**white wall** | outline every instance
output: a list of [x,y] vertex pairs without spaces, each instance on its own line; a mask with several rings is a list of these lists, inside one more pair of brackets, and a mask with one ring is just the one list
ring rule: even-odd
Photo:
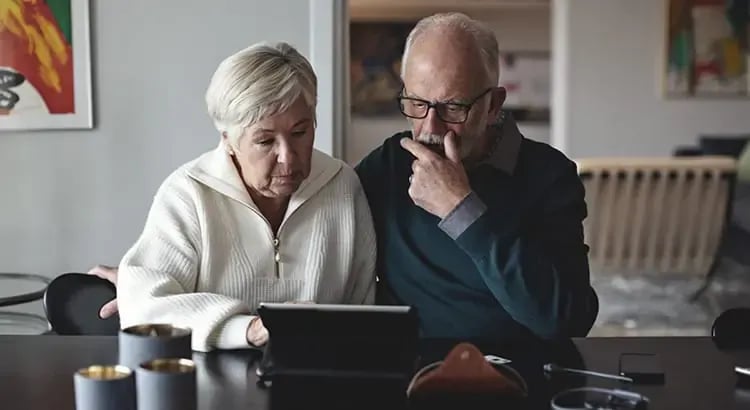
[[[84,271],[96,263],[116,263],[140,233],[153,195],[161,181],[177,166],[216,146],[218,137],[204,110],[203,93],[216,66],[227,55],[257,41],[289,41],[307,56],[310,52],[310,9],[308,2],[299,0],[255,1],[214,0],[210,2],[194,0],[176,0],[162,1],[133,0],[129,1],[92,1],[92,65],[94,85],[95,129],[74,131],[4,132],[0,135],[0,272],[32,272],[52,276],[68,271]],[[320,87],[332,87],[332,77],[318,79]],[[0,295],[11,292],[4,288]]]
[[750,133],[750,100],[666,100],[660,96],[660,88],[666,9],[664,0],[554,0],[553,39],[555,46],[553,61],[553,88],[562,87],[554,92],[552,120],[553,124],[553,143],[572,157],[599,156],[670,155],[675,146],[694,143],[700,133]]
[[[507,9],[486,15],[472,15],[472,17],[483,20],[494,30],[499,42],[500,49],[511,51],[550,51],[550,12],[546,9]],[[373,149],[380,145],[384,140],[397,132],[408,129],[406,121],[401,117],[397,116],[390,118],[352,116],[350,130],[345,139],[346,153],[345,158],[350,164],[355,164]],[[550,141],[550,126],[543,124],[530,124],[520,124],[521,131],[529,138],[545,142]]]

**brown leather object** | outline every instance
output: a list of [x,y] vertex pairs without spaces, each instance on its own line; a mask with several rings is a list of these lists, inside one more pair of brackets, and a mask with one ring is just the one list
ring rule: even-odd
[[[408,391],[409,396],[426,396],[452,394],[471,394],[520,397],[526,395],[526,387],[513,378],[494,368],[485,358],[481,351],[471,343],[460,343],[453,348],[442,363],[433,370],[421,371],[416,375]],[[515,374],[509,370],[508,374]]]

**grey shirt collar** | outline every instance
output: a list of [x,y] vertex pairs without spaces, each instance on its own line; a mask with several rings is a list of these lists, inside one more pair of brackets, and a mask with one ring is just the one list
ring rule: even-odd
[[492,126],[491,129],[497,141],[491,154],[486,158],[479,162],[479,164],[487,164],[497,169],[499,169],[510,175],[514,174],[523,137],[519,130],[515,121],[511,115],[506,113],[504,118],[501,123]]

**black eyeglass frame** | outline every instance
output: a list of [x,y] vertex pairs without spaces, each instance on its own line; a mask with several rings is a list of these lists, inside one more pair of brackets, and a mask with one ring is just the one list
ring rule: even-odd
[[[449,102],[432,102],[422,99],[404,96],[405,87],[403,88],[396,99],[401,113],[408,118],[421,119],[426,118],[429,113],[430,109],[434,108],[441,121],[453,124],[461,124],[466,122],[470,112],[474,105],[489,92],[497,88],[498,87],[489,87],[467,103]],[[424,115],[418,116],[407,114],[404,109],[404,101],[413,101],[423,103],[428,107],[424,110]],[[461,109],[463,113],[463,120],[459,121],[445,119],[441,113],[440,107],[446,107],[448,106],[453,106]]]

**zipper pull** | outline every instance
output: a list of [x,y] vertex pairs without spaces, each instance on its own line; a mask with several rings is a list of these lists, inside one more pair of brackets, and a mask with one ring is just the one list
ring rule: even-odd
[[278,238],[273,238],[274,253],[275,278],[279,278],[279,274],[280,254],[279,250],[280,244],[280,242]]

